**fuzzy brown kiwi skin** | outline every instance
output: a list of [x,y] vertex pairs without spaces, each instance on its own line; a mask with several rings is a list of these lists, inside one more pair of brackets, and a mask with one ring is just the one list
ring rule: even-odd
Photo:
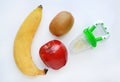
[[49,29],[52,34],[59,37],[59,36],[63,36],[64,35],[70,31],[72,27],[74,22],[74,18],[70,12],[66,11],[61,11],[63,12],[58,13],[52,20],[49,26]]

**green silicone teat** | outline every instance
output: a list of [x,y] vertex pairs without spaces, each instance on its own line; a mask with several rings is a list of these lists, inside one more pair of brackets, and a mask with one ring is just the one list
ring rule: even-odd
[[[98,23],[94,25],[93,25],[90,27],[84,29],[83,32],[86,38],[90,44],[94,47],[98,46],[97,45],[97,42],[105,39],[108,38],[109,34],[109,31],[108,33],[106,27],[104,27],[104,23]],[[94,32],[97,28],[98,29],[95,34],[94,33]],[[99,35],[97,38],[95,35]],[[97,34],[97,33],[98,33],[99,34]]]

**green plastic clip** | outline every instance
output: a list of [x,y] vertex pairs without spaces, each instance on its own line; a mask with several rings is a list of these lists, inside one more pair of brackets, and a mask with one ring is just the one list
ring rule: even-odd
[[[94,25],[93,25],[90,27],[84,29],[83,32],[86,38],[90,44],[94,47],[98,46],[97,45],[97,42],[100,41],[101,41],[109,37],[109,31],[108,33],[106,26],[105,28],[104,23],[98,23]],[[100,28],[101,29],[96,31],[100,31],[98,32],[102,34],[98,37],[96,37],[94,33],[93,33],[96,28]]]

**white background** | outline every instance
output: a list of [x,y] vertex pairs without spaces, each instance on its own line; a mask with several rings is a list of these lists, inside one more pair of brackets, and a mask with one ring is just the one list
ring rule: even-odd
[[[0,3],[0,82],[53,82],[104,82],[120,82],[120,35],[119,37],[120,29],[120,0],[1,0]],[[13,54],[13,44],[15,36],[20,26],[27,15],[34,9],[39,5],[43,5],[43,15],[41,23],[39,27],[33,40],[33,43],[31,47],[31,51],[33,59],[36,65],[40,68],[44,68],[46,67],[42,62],[39,57],[39,53],[38,53],[40,46],[41,46],[47,42],[54,39],[57,39],[61,41],[65,44],[67,48],[69,53],[68,56],[68,61],[66,65],[62,68],[61,69],[56,71],[49,68],[48,74],[44,76],[30,77],[26,76],[20,72],[16,65],[14,61]],[[107,27],[111,35],[109,39],[103,42],[98,44],[97,48],[87,50],[76,55],[70,53],[68,48],[69,44],[76,36],[80,34],[85,27],[92,25],[99,20],[105,21],[104,22]],[[75,21],[72,29],[67,34],[62,37],[58,38],[52,35],[49,31],[49,24],[54,16],[62,10],[65,10],[71,12],[74,17]]]

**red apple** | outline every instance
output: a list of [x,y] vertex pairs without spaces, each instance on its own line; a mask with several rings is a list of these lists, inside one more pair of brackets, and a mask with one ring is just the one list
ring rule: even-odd
[[51,41],[50,41],[42,46],[39,51],[39,54],[41,58],[45,65],[47,65],[47,66],[52,68],[56,70],[59,69],[65,65],[67,61],[67,50],[63,43],[57,40],[53,40]]

